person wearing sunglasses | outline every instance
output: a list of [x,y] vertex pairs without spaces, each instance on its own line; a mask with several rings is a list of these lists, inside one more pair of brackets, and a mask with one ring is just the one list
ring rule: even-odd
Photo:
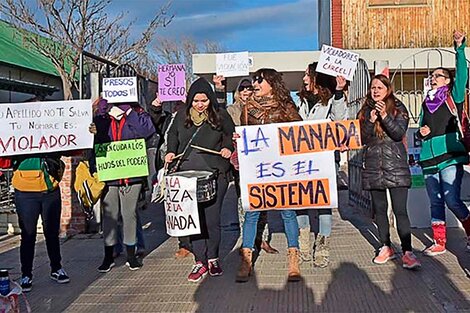
[[[266,68],[262,68],[255,72],[253,79],[254,97],[249,99],[244,107],[240,119],[242,125],[256,125],[298,121],[302,120],[292,99],[290,93],[282,79],[282,75],[274,69]],[[241,262],[236,279],[237,282],[247,282],[252,270],[252,254],[257,233],[257,226],[260,215],[260,211],[246,211],[243,227],[243,240],[241,252]],[[299,265],[298,225],[295,210],[282,210],[281,215],[283,222],[288,244],[288,281],[297,281],[301,280]]]
[[457,115],[461,116],[465,100],[468,71],[465,53],[466,40],[463,32],[455,31],[453,35],[454,43],[454,48],[456,52],[456,65],[455,80],[450,70],[440,67],[435,69],[431,76],[431,89],[424,100],[420,116],[420,128],[416,136],[422,139],[422,147],[419,164],[422,167],[431,208],[431,221],[434,243],[424,251],[424,255],[431,256],[438,255],[446,252],[446,242],[445,205],[449,208],[462,223],[467,236],[467,248],[470,252],[470,212],[460,197],[461,184],[464,171],[463,165],[469,163],[469,156],[461,140],[462,136],[459,127],[460,120],[450,110],[452,105],[457,107]]
[[[298,93],[300,101],[299,106],[299,113],[304,120],[343,120],[347,118],[347,112],[346,101],[343,90],[346,88],[346,80],[343,76],[333,77],[322,73],[316,72],[317,61],[308,65],[303,78],[303,84],[300,92]],[[314,248],[313,259],[315,267],[327,267],[329,263],[329,238],[331,234],[332,224],[332,209],[318,209],[319,231],[316,237],[314,246],[311,244],[310,225],[310,219],[307,210],[301,210],[297,211],[297,219],[299,226],[299,231],[300,235],[299,240],[301,261],[306,262],[312,261],[312,245]],[[334,153],[338,171],[339,169],[340,156],[339,151]]]

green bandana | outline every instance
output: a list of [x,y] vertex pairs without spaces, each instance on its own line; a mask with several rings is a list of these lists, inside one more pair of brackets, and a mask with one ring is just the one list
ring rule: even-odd
[[199,126],[201,125],[207,120],[208,116],[207,112],[205,111],[201,113],[200,113],[192,107],[190,109],[190,115],[191,119],[195,126]]

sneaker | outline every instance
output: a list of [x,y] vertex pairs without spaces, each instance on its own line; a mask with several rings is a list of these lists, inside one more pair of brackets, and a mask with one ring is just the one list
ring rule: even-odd
[[139,270],[143,265],[141,261],[138,258],[134,257],[135,258],[130,258],[126,263],[126,264],[129,268],[132,271]]
[[23,292],[27,292],[31,291],[32,287],[32,278],[28,276],[24,276],[21,278],[20,285],[21,287]]
[[192,270],[188,276],[188,281],[193,282],[197,282],[203,279],[208,274],[208,270],[206,266],[200,261],[199,261],[193,266]]
[[221,276],[223,273],[223,271],[221,267],[218,259],[210,259],[212,260],[208,260],[208,262],[209,272],[210,276]]
[[394,250],[390,247],[386,246],[381,247],[378,254],[373,260],[373,262],[376,264],[384,264],[390,260],[395,259],[396,257]]
[[413,269],[421,267],[421,263],[420,262],[414,254],[414,253],[410,251],[406,251],[402,258],[403,265],[403,268],[409,269]]
[[436,256],[442,254],[446,252],[446,249],[444,245],[439,245],[441,244],[434,243],[434,244],[423,251],[423,254],[427,256]]
[[109,261],[103,261],[103,262],[98,268],[98,272],[102,273],[106,273],[110,271],[115,265],[115,263],[113,262],[109,263]]
[[50,278],[56,281],[61,284],[64,283],[68,283],[70,280],[67,274],[63,268],[51,273]]

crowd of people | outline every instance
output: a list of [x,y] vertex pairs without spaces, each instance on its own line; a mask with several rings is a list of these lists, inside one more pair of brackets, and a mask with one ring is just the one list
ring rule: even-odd
[[[156,168],[166,167],[171,174],[189,170],[211,172],[216,179],[216,193],[214,199],[198,204],[201,233],[179,238],[179,248],[174,257],[182,258],[194,255],[194,264],[188,275],[188,281],[198,282],[208,275],[219,276],[223,274],[219,253],[221,233],[220,218],[224,196],[231,181],[236,185],[239,197],[239,166],[236,154],[236,125],[259,125],[307,120],[343,120],[347,118],[347,82],[343,76],[332,77],[316,71],[316,62],[307,66],[299,95],[299,102],[295,103],[279,72],[270,68],[259,69],[250,77],[243,77],[236,87],[233,104],[227,105],[224,76],[213,76],[213,86],[201,77],[191,84],[185,101],[167,103],[155,98],[147,112],[136,103],[111,104],[102,98],[94,103],[94,120],[90,128],[97,144],[130,139],[150,139],[156,132],[159,136]],[[394,95],[392,82],[385,75],[376,75],[372,79],[358,116],[364,148],[364,158],[362,175],[363,189],[369,190],[381,246],[372,262],[382,264],[398,256],[391,245],[387,193],[389,191],[402,251],[402,266],[407,269],[418,269],[422,264],[413,252],[409,217],[407,211],[407,199],[411,181],[406,144],[409,116],[405,105]],[[469,239],[467,247],[470,252],[470,212],[460,198],[463,166],[469,162],[468,152],[462,142],[461,122],[459,117],[463,107],[468,74],[464,51],[466,45],[464,33],[455,32],[456,67],[455,76],[446,68],[436,68],[430,77],[432,88],[423,102],[417,136],[423,142],[420,160],[430,201],[434,244],[424,251],[424,255],[433,256],[446,252],[445,204],[461,222]],[[58,154],[13,157],[15,199],[21,232],[20,258],[22,275],[21,284],[25,292],[31,290],[37,218],[42,216],[52,279],[65,284],[70,280],[61,264],[59,233],[61,207],[58,183],[61,178],[62,165]],[[124,244],[129,270],[139,270],[143,265],[139,252],[139,236],[142,232],[137,203],[147,177],[107,181],[100,201],[103,214],[104,260],[97,270],[104,273],[113,269],[117,246]],[[332,209],[317,209],[319,228],[312,241],[311,223],[308,210],[281,210],[281,215],[287,240],[287,281],[298,281],[301,277],[299,262],[305,262],[321,268],[328,267],[330,259],[330,239],[333,222]],[[264,251],[268,253],[280,253],[271,243],[267,211],[245,211],[238,209],[241,232],[240,264],[236,277],[236,282],[247,282],[253,270],[254,255]],[[194,148],[196,146],[206,147],[210,152]],[[339,152],[335,158],[339,164]]]

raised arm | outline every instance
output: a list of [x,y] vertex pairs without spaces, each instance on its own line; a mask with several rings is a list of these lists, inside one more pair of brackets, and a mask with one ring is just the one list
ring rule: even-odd
[[458,31],[454,31],[454,48],[456,52],[456,70],[455,79],[452,91],[452,96],[456,104],[464,102],[466,85],[468,80],[468,68],[465,53],[466,42],[465,33]]

